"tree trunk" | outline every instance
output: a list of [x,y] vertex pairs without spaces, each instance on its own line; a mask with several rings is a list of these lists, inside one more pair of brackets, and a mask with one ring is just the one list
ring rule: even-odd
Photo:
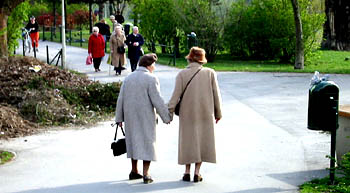
[[98,4],[99,10],[98,14],[99,18],[99,21],[104,18],[104,3],[100,3]]
[[8,53],[7,36],[7,24],[8,16],[4,9],[6,8],[0,8],[0,57],[8,57]]
[[304,69],[304,47],[303,38],[302,23],[300,15],[300,11],[299,7],[298,0],[291,0],[293,8],[295,24],[296,34],[296,47],[295,60],[294,69]]
[[350,19],[350,0],[325,0],[325,10],[327,18],[324,27],[324,36],[325,40],[323,43],[323,47],[328,49],[339,50],[350,50],[350,25],[349,27]]

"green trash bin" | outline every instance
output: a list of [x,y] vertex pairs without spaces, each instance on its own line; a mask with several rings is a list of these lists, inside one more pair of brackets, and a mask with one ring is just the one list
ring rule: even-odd
[[339,95],[339,87],[332,81],[320,81],[312,86],[309,90],[308,113],[308,121],[307,128],[313,130],[332,131],[336,130],[339,126],[338,121],[338,117]]

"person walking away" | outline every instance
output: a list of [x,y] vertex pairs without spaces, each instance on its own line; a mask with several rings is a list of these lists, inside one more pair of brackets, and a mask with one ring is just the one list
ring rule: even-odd
[[115,18],[119,24],[123,24],[125,19],[124,18],[122,14],[121,14],[119,10],[117,10],[117,12],[115,16]]
[[151,161],[156,161],[156,112],[159,114],[164,123],[170,123],[172,117],[171,117],[167,106],[161,96],[160,91],[159,79],[153,74],[157,58],[156,54],[147,54],[141,58],[139,66],[137,70],[126,77],[122,85],[118,98],[116,109],[116,116],[115,120],[121,127],[125,121],[125,136],[127,153],[127,157],[132,159],[131,160],[132,169],[129,175],[129,180],[140,179],[142,176],[138,173],[137,164],[138,160],[143,160],[143,180],[144,184],[152,183],[153,180],[149,173],[149,169]]
[[128,35],[126,39],[126,43],[128,47],[128,58],[130,59],[131,69],[132,72],[136,70],[138,61],[141,55],[142,55],[141,51],[141,47],[144,43],[144,39],[140,33],[139,35],[139,31],[137,26],[135,26],[131,29],[133,29],[133,33]]
[[110,28],[109,26],[104,19],[101,19],[100,22],[96,23],[95,26],[99,28],[99,32],[103,37],[105,41],[106,43],[111,34],[110,32]]
[[99,67],[100,67],[101,62],[102,58],[105,54],[104,50],[105,48],[105,44],[103,36],[99,33],[99,28],[95,26],[94,28],[93,26],[93,33],[90,35],[88,43],[88,54],[92,56],[95,70],[95,72],[101,71]]
[[[126,39],[126,38],[122,29],[120,26],[115,27],[115,31],[114,35],[111,36],[110,41],[110,49],[111,59],[111,63],[116,71],[116,75],[120,75],[122,70],[126,69],[125,68],[124,66],[126,63],[125,45],[124,43]],[[120,53],[122,49],[119,48],[124,48],[124,52]]]
[[112,28],[113,32],[112,30],[112,35],[113,35],[115,28],[118,24],[118,22],[116,20],[114,15],[112,15],[110,16],[110,20],[112,23]]
[[[183,176],[183,181],[191,181],[190,170],[191,164],[195,163],[195,168],[193,182],[199,182],[203,179],[200,173],[200,168],[203,162],[216,163],[216,156],[214,130],[214,122],[218,123],[218,121],[222,118],[221,107],[221,96],[217,81],[217,76],[214,70],[202,66],[207,62],[205,55],[205,50],[198,47],[192,47],[189,54],[186,58],[189,64],[186,68],[180,71],[176,77],[175,87],[171,98],[168,105],[170,113],[173,113],[182,93],[184,92],[179,113],[179,125],[178,164],[185,165],[185,172]],[[184,93],[185,86],[191,80],[187,88]]]
[[38,44],[39,38],[39,26],[37,22],[36,23],[36,18],[33,16],[31,16],[29,21],[25,28],[29,31],[30,30],[31,30],[30,32],[31,42],[32,40],[32,44],[33,50],[34,48],[36,52],[40,51],[38,49],[39,42]]

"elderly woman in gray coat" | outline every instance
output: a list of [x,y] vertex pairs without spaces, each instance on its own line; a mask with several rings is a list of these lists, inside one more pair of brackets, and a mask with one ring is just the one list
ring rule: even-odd
[[142,175],[138,174],[137,163],[138,160],[143,160],[143,179],[145,184],[154,182],[148,172],[151,161],[156,161],[156,155],[155,147],[156,143],[156,112],[159,114],[164,123],[170,123],[172,118],[165,103],[160,94],[159,79],[151,73],[156,69],[154,64],[157,59],[156,54],[147,54],[140,59],[139,68],[124,79],[117,102],[116,113],[116,117],[115,121],[122,127],[122,122],[125,122],[125,133],[127,153],[127,157],[131,159],[132,165],[132,169],[129,175],[130,180],[142,178]]

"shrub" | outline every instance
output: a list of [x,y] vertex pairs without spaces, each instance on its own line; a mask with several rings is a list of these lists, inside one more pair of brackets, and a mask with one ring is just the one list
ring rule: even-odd
[[[225,46],[230,50],[231,54],[237,57],[242,57],[258,59],[278,59],[281,61],[293,61],[295,53],[295,28],[293,10],[290,2],[281,0],[253,0],[249,3],[244,0],[239,0],[231,4],[229,19],[225,26]],[[303,27],[303,33],[305,48],[305,59],[306,61],[315,49],[319,48],[322,36],[322,32],[324,20],[324,14],[315,12],[310,8],[312,2],[305,0],[300,0],[300,4]]]

